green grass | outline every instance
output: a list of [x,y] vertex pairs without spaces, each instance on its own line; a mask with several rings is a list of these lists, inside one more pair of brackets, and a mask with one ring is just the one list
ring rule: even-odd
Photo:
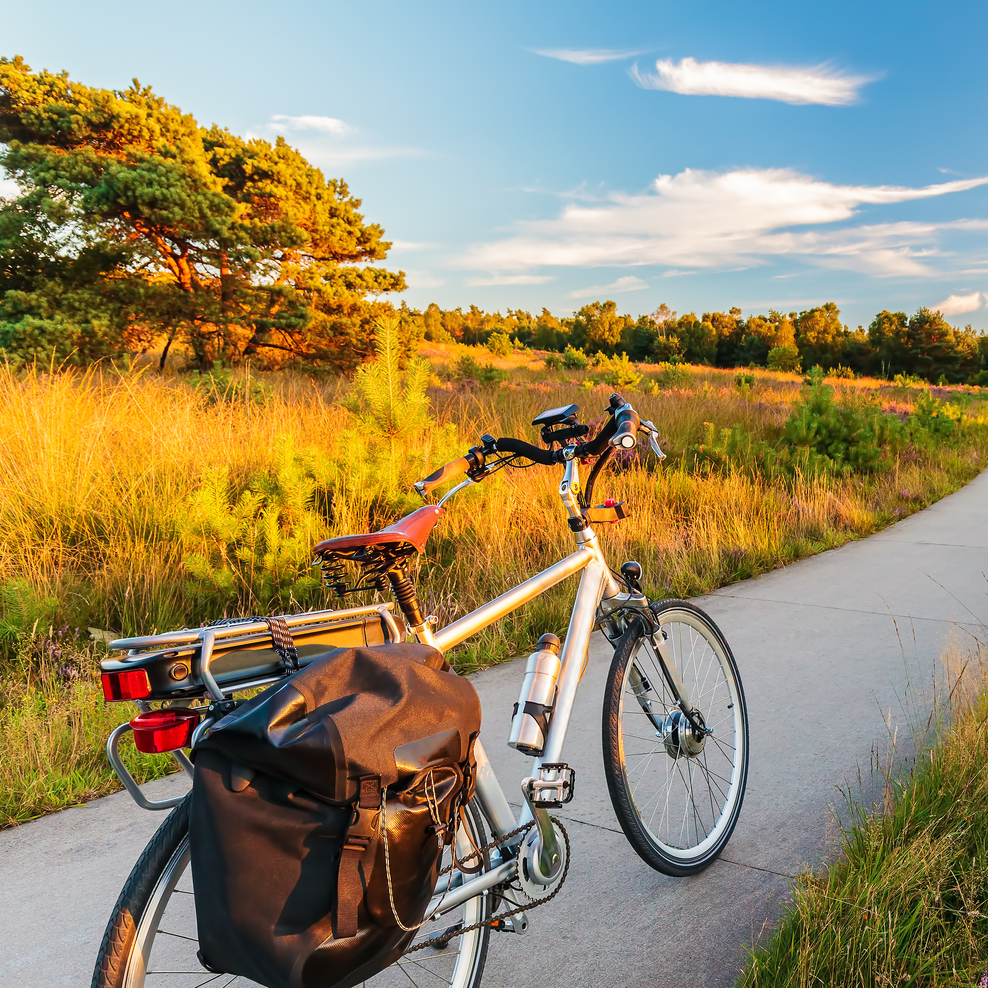
[[936,744],[917,758],[899,778],[888,777],[885,805],[869,815],[859,809],[856,823],[845,832],[840,859],[830,867],[801,877],[794,888],[794,900],[769,943],[755,950],[739,983],[740,988],[808,988],[812,986],[977,986],[988,969],[988,697],[984,692],[988,654],[963,655],[954,649],[946,656],[948,669],[953,671],[948,723],[943,724]]
[[[163,631],[227,616],[337,606],[310,569],[312,544],[330,535],[375,530],[418,505],[409,485],[476,443],[484,432],[537,439],[530,420],[545,408],[577,402],[586,422],[600,424],[611,386],[594,383],[595,368],[548,371],[529,353],[506,359],[460,345],[430,350],[429,367],[385,381],[309,378],[292,374],[253,376],[241,386],[204,387],[181,376],[107,370],[84,373],[0,370],[0,805],[9,823],[106,791],[115,784],[101,748],[107,732],[129,712],[101,707],[92,681],[23,670],[41,628],[94,628],[113,636]],[[831,413],[799,426],[822,450],[847,439],[863,420],[887,410],[908,421],[884,444],[875,469],[827,470],[825,460],[782,438],[794,411],[807,401],[800,377],[756,370],[739,385],[734,371],[658,365],[634,368],[642,378],[626,396],[656,425],[668,458],[661,467],[643,450],[623,458],[599,480],[596,497],[626,500],[632,517],[599,533],[609,560],[638,559],[652,596],[693,596],[869,534],[959,488],[985,467],[988,444],[988,405],[978,389],[939,389],[953,425],[941,436],[918,422],[928,391],[872,381],[835,382]],[[428,613],[451,621],[571,551],[572,542],[558,503],[557,470],[504,470],[451,501],[413,575]],[[460,670],[480,668],[527,650],[543,631],[564,632],[573,587],[566,582],[477,637],[450,657]],[[508,375],[463,379],[463,356]],[[142,773],[164,772],[168,759],[140,760]]]
[[[105,756],[105,740],[115,727],[136,713],[131,704],[106,705],[100,687],[94,650],[66,637],[54,639],[62,654],[55,660],[37,657],[42,641],[47,652],[52,637],[25,639],[20,655],[31,663],[14,671],[10,669],[0,684],[0,737],[4,753],[0,763],[0,826],[8,826],[101,796],[120,788]],[[122,755],[137,780],[142,783],[175,770],[173,759],[138,753],[128,737],[121,744]]]

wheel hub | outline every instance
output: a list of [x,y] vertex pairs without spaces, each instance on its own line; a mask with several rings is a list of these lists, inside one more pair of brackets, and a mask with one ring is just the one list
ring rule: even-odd
[[[656,735],[663,743],[670,758],[676,759],[681,756],[696,757],[703,751],[707,734],[706,730],[697,734],[686,715],[679,709],[666,715]],[[694,711],[694,715],[702,729],[703,719],[699,711]]]

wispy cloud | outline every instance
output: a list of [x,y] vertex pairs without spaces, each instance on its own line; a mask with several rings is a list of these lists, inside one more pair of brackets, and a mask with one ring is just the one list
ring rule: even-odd
[[716,62],[700,62],[688,57],[677,63],[667,59],[656,61],[656,74],[640,72],[636,64],[631,70],[632,77],[641,88],[669,91],[685,95],[713,95],[776,100],[792,104],[846,105],[856,101],[859,89],[876,77],[850,74],[822,65],[813,67],[777,66]]
[[315,166],[328,170],[348,167],[363,162],[408,157],[417,157],[426,154],[422,149],[381,144],[371,140],[356,127],[338,118],[319,115],[295,115],[275,114],[265,123],[248,130],[245,137],[271,140],[276,135],[290,136],[290,142]]
[[922,260],[934,254],[937,231],[950,227],[977,228],[983,221],[962,220],[951,223],[881,223],[835,230],[793,229],[824,226],[852,219],[863,204],[887,205],[956,193],[988,183],[988,176],[921,187],[835,185],[787,169],[741,170],[719,173],[688,169],[674,176],[660,175],[646,194],[614,193],[598,204],[570,203],[556,219],[517,223],[512,237],[472,247],[460,261],[461,266],[494,273],[531,271],[553,266],[578,267],[657,265],[677,269],[737,268],[763,263],[766,256],[793,255],[827,266],[871,272],[880,275],[927,275],[934,273]]
[[642,50],[583,49],[579,50],[567,49],[541,49],[532,50],[534,54],[579,65],[589,65],[624,60],[643,54]]
[[405,273],[406,282],[410,288],[417,289],[428,289],[442,287],[446,282],[429,271],[421,270],[406,270]]
[[647,283],[641,279],[634,276],[625,276],[618,279],[611,284],[594,286],[574,291],[569,294],[568,298],[579,299],[610,294],[616,294],[641,290],[649,287]]
[[353,129],[342,120],[334,117],[312,115],[292,116],[278,114],[272,116],[271,120],[276,125],[292,131],[301,131],[312,130],[326,132],[338,135],[343,135],[348,133]]
[[980,308],[987,297],[978,291],[967,295],[952,295],[932,308],[945,316],[951,316],[971,312]]
[[545,284],[554,280],[554,276],[542,275],[532,275],[523,274],[519,275],[496,275],[489,277],[468,279],[467,284],[471,286],[527,285]]

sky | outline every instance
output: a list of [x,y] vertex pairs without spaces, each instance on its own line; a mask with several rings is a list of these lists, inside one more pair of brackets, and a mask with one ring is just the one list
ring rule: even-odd
[[833,300],[852,329],[884,309],[939,308],[956,324],[988,330],[988,75],[983,69],[988,9],[975,2],[682,3],[562,2],[437,3],[229,2],[154,4],[48,1],[43,10],[7,0],[2,18],[3,55],[21,54],[34,69],[64,70],[85,84],[123,90],[135,76],[206,125],[217,123],[245,136],[284,137],[331,177],[342,177],[393,245],[386,266],[406,271],[408,305],[569,312],[589,302],[614,298],[620,311],[638,315],[665,304],[677,312],[799,310]]

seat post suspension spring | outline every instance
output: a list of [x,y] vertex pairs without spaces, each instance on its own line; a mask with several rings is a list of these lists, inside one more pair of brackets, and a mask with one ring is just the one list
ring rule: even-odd
[[420,626],[425,622],[423,617],[415,588],[409,578],[405,569],[396,567],[390,570],[387,575],[395,598],[410,627],[416,627]]

